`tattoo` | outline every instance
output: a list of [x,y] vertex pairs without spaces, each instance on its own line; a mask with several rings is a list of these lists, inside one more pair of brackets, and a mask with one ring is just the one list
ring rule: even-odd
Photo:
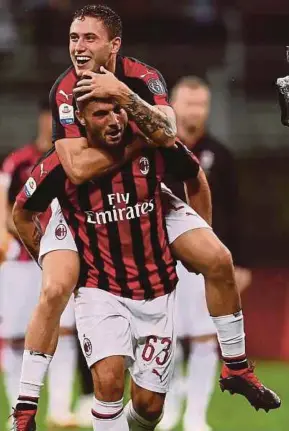
[[146,102],[139,97],[136,93],[129,94],[129,99],[127,103],[122,106],[136,123],[142,132],[149,138],[153,139],[153,135],[158,131],[163,132],[167,138],[174,138],[176,133],[176,129],[173,123],[165,114],[151,106]]

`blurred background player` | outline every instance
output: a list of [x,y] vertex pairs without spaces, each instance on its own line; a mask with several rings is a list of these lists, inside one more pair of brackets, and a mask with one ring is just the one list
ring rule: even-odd
[[[176,364],[172,388],[167,397],[164,417],[159,428],[163,430],[173,429],[177,424],[180,418],[184,396],[187,395],[187,404],[184,419],[184,431],[206,431],[210,429],[206,423],[206,414],[212,391],[214,389],[216,369],[218,359],[216,333],[215,328],[206,306],[204,277],[200,275],[189,273],[179,261],[178,268],[179,282],[177,292],[177,332],[180,339],[189,339],[189,353],[187,371],[187,382],[183,378],[183,351],[181,343],[178,343],[175,365]],[[177,117],[178,135],[185,144],[199,158],[201,166],[206,173],[212,194],[213,220],[213,227],[214,231],[222,241],[233,253],[233,258],[238,259],[236,230],[236,216],[238,205],[238,181],[233,158],[227,147],[208,133],[206,124],[209,116],[211,94],[208,85],[201,79],[195,76],[188,76],[180,79],[172,90],[171,100]],[[235,273],[239,291],[243,290],[251,283],[251,272],[243,267],[235,267]],[[185,193],[182,184],[173,182],[167,177],[167,184],[179,198],[185,199]]]
[[[4,211],[6,222],[2,229],[3,235],[7,244],[2,249],[6,251],[0,271],[0,292],[1,322],[0,333],[4,341],[2,353],[2,362],[6,392],[10,406],[15,405],[17,398],[22,360],[25,332],[32,312],[38,300],[41,286],[41,270],[31,258],[26,250],[19,240],[11,216],[11,209],[17,195],[29,177],[32,168],[38,160],[52,145],[51,131],[52,127],[52,118],[47,102],[40,105],[37,136],[32,143],[10,154],[4,161],[1,173],[1,193],[3,205],[7,204]],[[74,329],[74,310],[72,301],[63,314],[61,321],[61,334],[54,360],[51,365],[48,382],[49,391],[48,422],[52,425],[65,426],[74,424],[74,419],[70,411],[70,404],[75,371],[76,351]],[[41,361],[41,354],[38,360]]]

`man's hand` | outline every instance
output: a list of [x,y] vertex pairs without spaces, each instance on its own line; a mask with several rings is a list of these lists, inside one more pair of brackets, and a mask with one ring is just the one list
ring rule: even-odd
[[73,91],[77,101],[81,101],[89,99],[93,97],[98,98],[113,98],[118,101],[125,86],[127,91],[129,90],[127,86],[116,78],[114,74],[108,71],[104,67],[100,67],[100,73],[96,73],[89,71],[84,72],[83,77],[77,84],[77,87]]

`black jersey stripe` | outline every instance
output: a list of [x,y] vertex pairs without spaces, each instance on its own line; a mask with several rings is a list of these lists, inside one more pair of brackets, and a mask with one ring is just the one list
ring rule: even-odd
[[[149,274],[146,265],[145,253],[142,238],[142,230],[140,220],[138,217],[129,220],[131,229],[132,237],[131,236],[132,243],[132,247],[134,259],[139,273],[139,277],[141,285],[144,290],[144,299],[149,299],[153,297],[153,290],[149,278]],[[132,164],[130,163],[124,166],[122,170],[122,177],[124,188],[124,192],[130,194],[131,202],[138,202],[137,191],[132,169]]]
[[[164,286],[165,293],[168,293],[172,291],[172,283],[169,277],[167,267],[163,259],[163,255],[162,248],[159,241],[158,227],[157,212],[152,210],[149,214],[151,228],[150,230],[151,238],[151,242],[153,250],[155,262],[158,268],[160,278]],[[147,178],[148,187],[149,195],[154,195],[157,187],[161,187],[160,186],[157,179],[156,164],[156,152],[154,152],[153,157],[150,158],[150,174]],[[163,225],[166,232],[165,222],[163,219]]]
[[[116,283],[120,286],[121,290],[121,295],[128,298],[132,298],[133,292],[129,289],[127,279],[127,274],[124,261],[123,260],[120,237],[118,229],[118,222],[111,222],[106,225],[108,234],[109,246],[109,250],[115,271],[116,275],[115,277]],[[112,182],[110,177],[107,177],[101,181],[101,189],[103,204],[103,210],[111,212],[111,206],[108,200],[108,195],[114,194],[113,189]]]
[[66,194],[61,197],[61,202],[63,203],[63,207],[66,208],[65,214],[65,218],[68,225],[71,230],[74,234],[74,238],[75,242],[77,248],[80,261],[80,272],[78,282],[78,286],[76,287],[81,287],[86,285],[87,279],[88,279],[89,267],[84,258],[84,244],[80,237],[80,232],[82,229],[82,227],[74,215],[75,210],[73,208]]
[[[86,233],[89,240],[89,247],[92,254],[95,268],[98,270],[99,274],[98,283],[98,287],[104,290],[109,291],[109,282],[108,277],[104,269],[104,263],[101,257],[98,245],[97,231],[94,225],[86,222]],[[89,190],[90,186],[89,182],[79,186],[77,190],[78,194],[78,200],[81,211],[91,211],[92,209],[90,201],[90,197],[91,191]]]

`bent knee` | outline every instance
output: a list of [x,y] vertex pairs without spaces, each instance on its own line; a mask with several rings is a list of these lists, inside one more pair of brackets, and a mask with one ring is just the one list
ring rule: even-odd
[[133,404],[134,408],[139,415],[145,419],[149,421],[155,421],[159,419],[162,414],[165,398],[165,394],[149,392],[145,394],[141,393],[139,397],[136,395],[133,399]]
[[91,367],[91,371],[93,380],[94,388],[95,395],[97,400],[108,402],[112,402],[120,400],[123,396],[124,390],[124,378],[125,370],[124,361],[123,357],[117,356],[113,356],[104,359],[97,362]]
[[225,277],[229,277],[233,276],[233,262],[231,253],[222,243],[219,247],[214,250],[214,253],[211,258],[207,270],[207,275],[216,278]]
[[50,305],[57,308],[62,308],[64,309],[73,291],[74,287],[70,285],[70,283],[61,282],[56,280],[51,279],[50,281],[44,281],[43,284],[40,297],[40,303]]
[[95,395],[97,399],[108,402],[112,402],[117,401],[123,397],[124,389],[124,378],[111,371],[106,373],[107,374],[102,375],[100,379],[98,379],[98,383],[95,387]]

